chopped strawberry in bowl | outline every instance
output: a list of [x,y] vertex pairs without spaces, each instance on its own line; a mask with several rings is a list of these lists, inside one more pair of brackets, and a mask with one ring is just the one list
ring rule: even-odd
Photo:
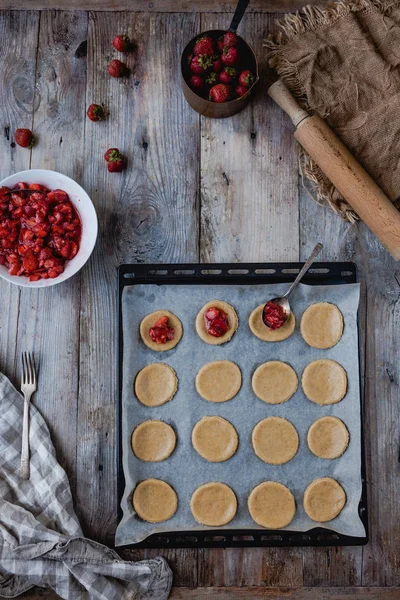
[[0,182],[0,277],[20,286],[31,287],[47,287],[66,280],[80,270],[88,259],[94,247],[97,236],[97,216],[93,205],[88,195],[76,182],[64,175],[53,171],[36,169],[17,173]]

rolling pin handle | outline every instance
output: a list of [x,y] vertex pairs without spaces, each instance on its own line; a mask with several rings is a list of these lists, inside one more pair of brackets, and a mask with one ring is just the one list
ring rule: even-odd
[[309,113],[300,107],[300,106],[286,86],[281,80],[278,80],[272,84],[268,90],[269,96],[288,114],[296,128],[303,120],[309,117]]

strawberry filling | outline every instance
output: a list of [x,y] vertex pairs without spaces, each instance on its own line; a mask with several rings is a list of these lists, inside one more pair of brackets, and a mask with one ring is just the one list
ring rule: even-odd
[[285,324],[286,318],[286,314],[283,308],[279,305],[270,301],[269,301],[264,308],[263,319],[264,323],[270,328],[274,330],[280,328]]
[[50,191],[46,188],[38,184],[27,184],[21,181],[11,190],[5,187],[0,188],[0,264],[7,267],[11,275],[24,276],[29,277],[30,281],[37,281],[41,279],[56,278],[64,271],[65,263],[75,257],[79,250],[81,235],[81,221],[66,192],[59,190]]
[[173,327],[168,326],[168,316],[163,316],[157,321],[153,327],[149,329],[149,335],[152,341],[158,344],[164,344],[173,339],[175,331]]
[[207,329],[208,334],[214,337],[221,337],[228,331],[229,327],[229,322],[228,315],[223,311],[215,307],[210,307],[206,312],[204,316],[206,331]]

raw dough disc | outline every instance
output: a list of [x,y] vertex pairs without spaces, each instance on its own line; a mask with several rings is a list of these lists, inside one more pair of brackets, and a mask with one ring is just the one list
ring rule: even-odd
[[176,512],[178,505],[178,500],[176,492],[169,484],[162,480],[150,478],[139,483],[135,489],[133,495],[133,507],[139,517],[146,521],[153,523],[163,522],[171,518]]
[[252,388],[257,397],[269,404],[279,404],[288,400],[296,392],[298,385],[298,378],[293,368],[289,365],[283,362],[277,361],[271,361],[261,364],[255,371],[252,378]]
[[[175,347],[179,342],[182,337],[183,333],[182,323],[174,314],[167,310],[158,310],[146,316],[140,323],[140,333],[142,340],[148,348],[160,352],[167,351]],[[173,327],[175,331],[173,339],[168,341],[164,344],[158,344],[151,339],[149,333],[149,329],[154,326],[157,321],[164,316],[168,316],[168,326]]]
[[271,329],[265,325],[262,319],[262,315],[265,304],[261,304],[255,309],[254,309],[249,318],[249,327],[253,334],[262,341],[273,342],[281,341],[287,339],[294,331],[296,322],[293,313],[291,313],[287,322],[281,327],[275,330]]
[[131,441],[132,445],[132,449],[136,457],[143,461],[152,462],[157,462],[162,461],[169,457],[175,448],[176,442],[176,436],[172,427],[160,420],[148,420],[138,425],[133,431]]
[[299,436],[294,426],[287,419],[280,417],[273,416],[260,421],[254,428],[252,434],[252,440],[253,448],[257,456],[266,463],[274,465],[279,465],[287,463],[296,455],[299,445]]
[[206,400],[213,402],[224,402],[230,400],[237,394],[240,389],[242,381],[241,371],[235,363],[227,360],[223,360],[205,364],[198,372],[196,378],[196,388],[199,394]]
[[143,368],[137,375],[135,380],[134,387],[135,393],[139,401],[146,406],[160,406],[172,399],[177,390],[178,380],[174,370],[169,366],[163,363],[153,363]]
[[194,427],[192,433],[192,445],[199,455],[210,462],[222,462],[227,460],[236,452],[238,445],[238,435],[232,424],[224,418],[217,416],[204,416]]
[[313,482],[306,488],[304,495],[304,508],[306,513],[313,521],[320,522],[327,522],[337,517],[345,505],[346,501],[346,493],[339,483],[335,480],[328,477],[313,480]]
[[233,520],[237,510],[237,500],[235,494],[231,488],[225,484],[220,482],[211,482],[198,487],[191,497],[190,506],[193,517],[201,524],[208,526],[222,526]]
[[338,418],[331,416],[325,416],[316,420],[311,426],[308,431],[307,440],[309,448],[313,454],[320,458],[327,459],[334,459],[340,457],[345,451],[349,442],[349,433],[345,424]]
[[340,364],[330,359],[319,359],[308,364],[303,372],[302,379],[302,384],[303,390],[308,399],[320,405],[327,405],[336,403],[343,399],[347,391],[347,377],[346,372]]
[[[196,318],[196,330],[200,338],[205,342],[212,345],[220,345],[230,340],[238,328],[238,317],[235,310],[232,306],[225,302],[217,300],[210,301],[201,309]],[[212,336],[208,333],[205,325],[204,316],[207,310],[212,307],[215,307],[223,311],[228,315],[229,327],[226,333],[219,338]]]
[[266,481],[255,487],[250,494],[248,500],[248,508],[251,516],[257,524],[270,529],[278,529],[286,526],[292,521],[296,511],[295,499],[292,493],[287,487],[280,483],[273,481]]
[[310,346],[320,349],[327,349],[332,347],[338,343],[342,336],[343,332],[343,317],[341,312],[335,305],[326,302],[314,303],[306,309],[302,316],[300,326],[301,335]]

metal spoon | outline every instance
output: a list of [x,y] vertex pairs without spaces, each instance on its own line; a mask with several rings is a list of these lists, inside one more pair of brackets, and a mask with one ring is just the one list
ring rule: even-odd
[[[318,243],[300,271],[296,278],[288,290],[282,297],[274,298],[268,301],[278,305],[282,307],[284,311],[286,316],[284,324],[282,326],[287,322],[291,314],[291,310],[289,302],[289,298],[296,287],[308,270],[324,246],[320,243]],[[266,304],[263,309],[262,314],[262,318],[264,323],[268,328],[269,326],[264,317]]]

